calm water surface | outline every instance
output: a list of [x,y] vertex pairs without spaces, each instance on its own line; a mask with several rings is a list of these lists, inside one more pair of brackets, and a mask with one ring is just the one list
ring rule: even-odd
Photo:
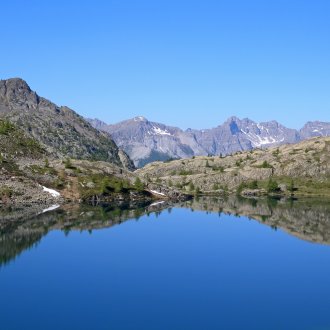
[[12,220],[9,213],[3,213],[0,241],[0,329],[139,329],[143,330],[196,329],[330,329],[330,207],[328,202],[296,201],[283,202],[273,201],[253,201],[230,199],[226,201],[203,199],[169,207],[164,203],[149,207],[143,205],[137,208],[70,208],[58,210],[25,219],[20,213]]

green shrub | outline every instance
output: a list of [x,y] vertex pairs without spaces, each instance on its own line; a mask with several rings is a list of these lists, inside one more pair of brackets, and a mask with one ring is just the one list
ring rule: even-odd
[[258,189],[258,184],[257,180],[254,180],[248,184],[248,188],[253,189]]
[[276,150],[272,152],[272,155],[275,157],[279,156],[280,150],[277,148]]
[[214,183],[213,186],[213,190],[219,190],[219,185],[216,183]]
[[224,167],[222,166],[213,166],[212,169],[214,171],[218,171],[222,173],[223,171],[224,173]]
[[184,169],[180,171],[179,174],[179,175],[184,176],[193,174],[192,173],[192,171],[190,170],[184,170]]
[[142,191],[144,189],[144,185],[138,176],[135,180],[134,185],[134,187],[137,189],[135,190]]
[[243,182],[239,185],[237,189],[237,193],[239,194],[245,189],[258,189],[258,184],[257,180],[252,180],[254,181],[247,182]]
[[247,186],[246,182],[241,182],[243,183],[240,183],[238,187],[236,192],[238,193],[236,194],[241,194],[242,191],[246,188],[247,188]]
[[274,193],[279,191],[280,189],[277,182],[274,180],[270,179],[268,182],[267,187],[267,192],[270,193]]
[[2,134],[7,135],[7,134],[15,129],[15,126],[8,121],[6,120],[0,120],[0,134]]
[[240,167],[243,161],[243,159],[239,158],[241,159],[238,159],[235,163],[236,166],[239,167]]
[[2,199],[5,198],[10,198],[12,197],[14,193],[12,189],[8,187],[5,186],[0,188],[0,196]]
[[76,168],[72,163],[70,158],[65,158],[67,159],[63,161],[64,165],[66,169],[76,169]]
[[261,168],[273,168],[273,166],[265,160],[261,165],[256,166],[256,167]]
[[194,191],[195,189],[195,187],[192,181],[191,183],[190,181],[189,186],[189,191]]
[[294,183],[294,182],[292,179],[289,184],[287,189],[288,189],[289,192],[293,193],[296,189]]

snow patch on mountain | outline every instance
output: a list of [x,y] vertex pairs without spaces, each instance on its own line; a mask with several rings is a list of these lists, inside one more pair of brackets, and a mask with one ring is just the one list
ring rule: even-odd
[[152,127],[154,134],[161,135],[171,135],[171,133],[170,133],[166,130],[162,130],[161,128],[153,126],[153,129]]
[[[280,139],[276,139],[275,137],[271,136],[269,136],[263,137],[254,133],[249,132],[245,132],[242,128],[241,131],[241,132],[247,136],[247,137],[251,142],[254,148],[255,147],[260,147],[265,145],[269,145],[282,142],[284,141],[284,138]],[[262,126],[258,126],[259,129],[266,129],[268,134],[268,129]]]

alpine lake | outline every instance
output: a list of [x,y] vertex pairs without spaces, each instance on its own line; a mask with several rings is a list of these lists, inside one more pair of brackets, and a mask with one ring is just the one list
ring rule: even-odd
[[66,205],[43,212],[34,208],[0,208],[0,330],[43,329],[105,329],[124,330],[257,329],[267,330],[276,329],[330,329],[330,201],[319,199],[245,199],[232,196],[224,199],[202,197],[179,203],[160,201],[152,204],[90,205]]

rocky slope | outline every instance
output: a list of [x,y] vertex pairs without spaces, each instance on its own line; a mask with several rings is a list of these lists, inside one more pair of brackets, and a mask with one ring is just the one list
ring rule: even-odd
[[30,178],[24,170],[18,164],[19,161],[24,164],[28,164],[42,159],[46,159],[49,155],[47,151],[42,147],[40,143],[26,134],[8,121],[0,119],[0,204],[12,204],[12,202],[25,203],[33,203],[37,200],[39,204],[52,204],[60,201],[61,199],[45,191],[41,184],[37,181]]
[[248,152],[241,152],[225,157],[209,157],[201,156],[183,160],[176,160],[168,162],[155,162],[147,165],[143,168],[136,171],[145,181],[156,182],[170,186],[174,186],[183,191],[194,193],[224,194],[237,192],[251,195],[271,193],[279,193],[313,195],[329,195],[330,189],[330,137],[315,138],[290,145],[283,145],[276,148],[252,150]]
[[163,124],[152,122],[143,117],[137,117],[132,119],[124,121],[114,125],[108,125],[101,121],[96,119],[88,119],[91,124],[98,129],[110,133],[117,144],[127,152],[137,167],[141,167],[150,162],[158,160],[164,160],[172,158],[189,158],[193,156],[210,155],[226,155],[241,151],[250,150],[256,148],[264,148],[302,141],[311,137],[320,136],[330,136],[330,123],[314,122],[309,122],[299,131],[293,129],[287,128],[275,121],[261,123],[257,123],[247,118],[243,119],[232,117],[222,124],[212,129],[198,130],[189,129],[185,131],[175,127],[167,126]]
[[0,205],[29,205],[40,204],[45,208],[54,204],[59,204],[70,201],[79,202],[83,201],[95,204],[104,201],[110,202],[118,200],[150,200],[161,198],[165,199],[170,198],[179,199],[183,196],[174,189],[168,189],[158,184],[151,184],[147,186],[132,172],[109,162],[81,160],[67,158],[63,159],[55,157],[40,143],[36,139],[32,138],[21,129],[7,120],[0,119]]
[[102,132],[94,128],[88,123],[82,117],[72,110],[64,106],[60,107],[32,91],[25,81],[21,79],[16,78],[0,81],[0,118],[6,119],[20,127],[27,135],[36,140],[51,154],[55,157],[63,158],[66,157],[83,159],[107,161],[117,165],[132,169],[134,165],[122,150],[121,152],[108,133]]

